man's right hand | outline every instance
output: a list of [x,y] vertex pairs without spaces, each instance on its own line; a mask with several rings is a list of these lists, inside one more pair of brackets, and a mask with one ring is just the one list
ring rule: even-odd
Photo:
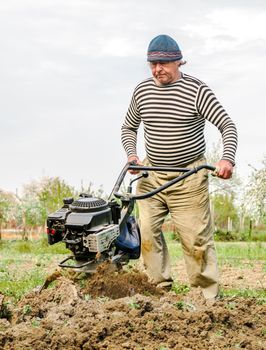
[[[128,163],[132,163],[132,162],[136,164],[137,165],[143,165],[139,159],[138,156],[134,155],[129,157],[128,158]],[[135,170],[129,170],[129,173],[133,175],[137,174],[141,171]]]

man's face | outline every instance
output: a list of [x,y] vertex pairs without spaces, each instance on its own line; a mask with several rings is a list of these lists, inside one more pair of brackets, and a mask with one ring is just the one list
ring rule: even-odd
[[166,62],[160,61],[156,61],[154,62],[150,62],[150,66],[152,73],[154,77],[160,84],[165,85],[170,84],[176,81],[180,78],[180,74],[178,68],[179,66],[178,61]]

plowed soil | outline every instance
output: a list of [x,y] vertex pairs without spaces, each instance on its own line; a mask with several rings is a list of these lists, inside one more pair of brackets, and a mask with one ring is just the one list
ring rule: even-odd
[[[187,294],[176,295],[173,291],[168,292],[158,289],[148,281],[146,275],[134,270],[116,272],[107,265],[103,265],[89,279],[87,275],[81,274],[57,271],[50,276],[42,287],[32,291],[23,298],[14,308],[9,310],[4,302],[4,298],[0,296],[0,349],[7,350],[58,350],[62,349],[67,350],[98,350],[102,349],[115,350],[119,349],[146,350],[230,349],[246,349],[259,350],[266,349],[266,309],[265,300],[252,298],[228,297],[223,298],[211,306],[206,305],[198,289],[192,290]],[[235,270],[226,276],[225,284],[229,285],[230,281],[245,282],[247,287],[258,287],[257,280],[250,278],[254,282],[254,286],[248,286],[245,276],[251,272],[247,269],[243,277],[240,272]],[[259,266],[253,276],[264,278]]]

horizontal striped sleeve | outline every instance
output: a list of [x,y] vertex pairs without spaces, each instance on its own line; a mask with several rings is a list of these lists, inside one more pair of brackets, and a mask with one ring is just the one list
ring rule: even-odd
[[133,95],[126,117],[121,129],[121,136],[122,144],[126,152],[127,156],[128,157],[133,155],[137,155],[137,133],[141,120],[140,115],[137,108],[137,104],[135,99],[135,95]]
[[222,159],[228,160],[234,164],[235,164],[235,155],[237,147],[237,132],[236,127],[234,123],[217,99],[215,95],[209,87],[204,84],[202,84],[199,88],[196,100],[196,107],[199,114],[218,128],[221,133],[223,142],[223,154]]

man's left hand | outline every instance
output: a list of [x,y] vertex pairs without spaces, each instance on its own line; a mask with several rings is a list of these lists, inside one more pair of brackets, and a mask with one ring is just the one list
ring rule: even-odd
[[219,177],[223,179],[230,179],[232,175],[233,171],[233,165],[230,161],[221,159],[223,160],[221,160],[215,164],[216,169],[216,175]]

